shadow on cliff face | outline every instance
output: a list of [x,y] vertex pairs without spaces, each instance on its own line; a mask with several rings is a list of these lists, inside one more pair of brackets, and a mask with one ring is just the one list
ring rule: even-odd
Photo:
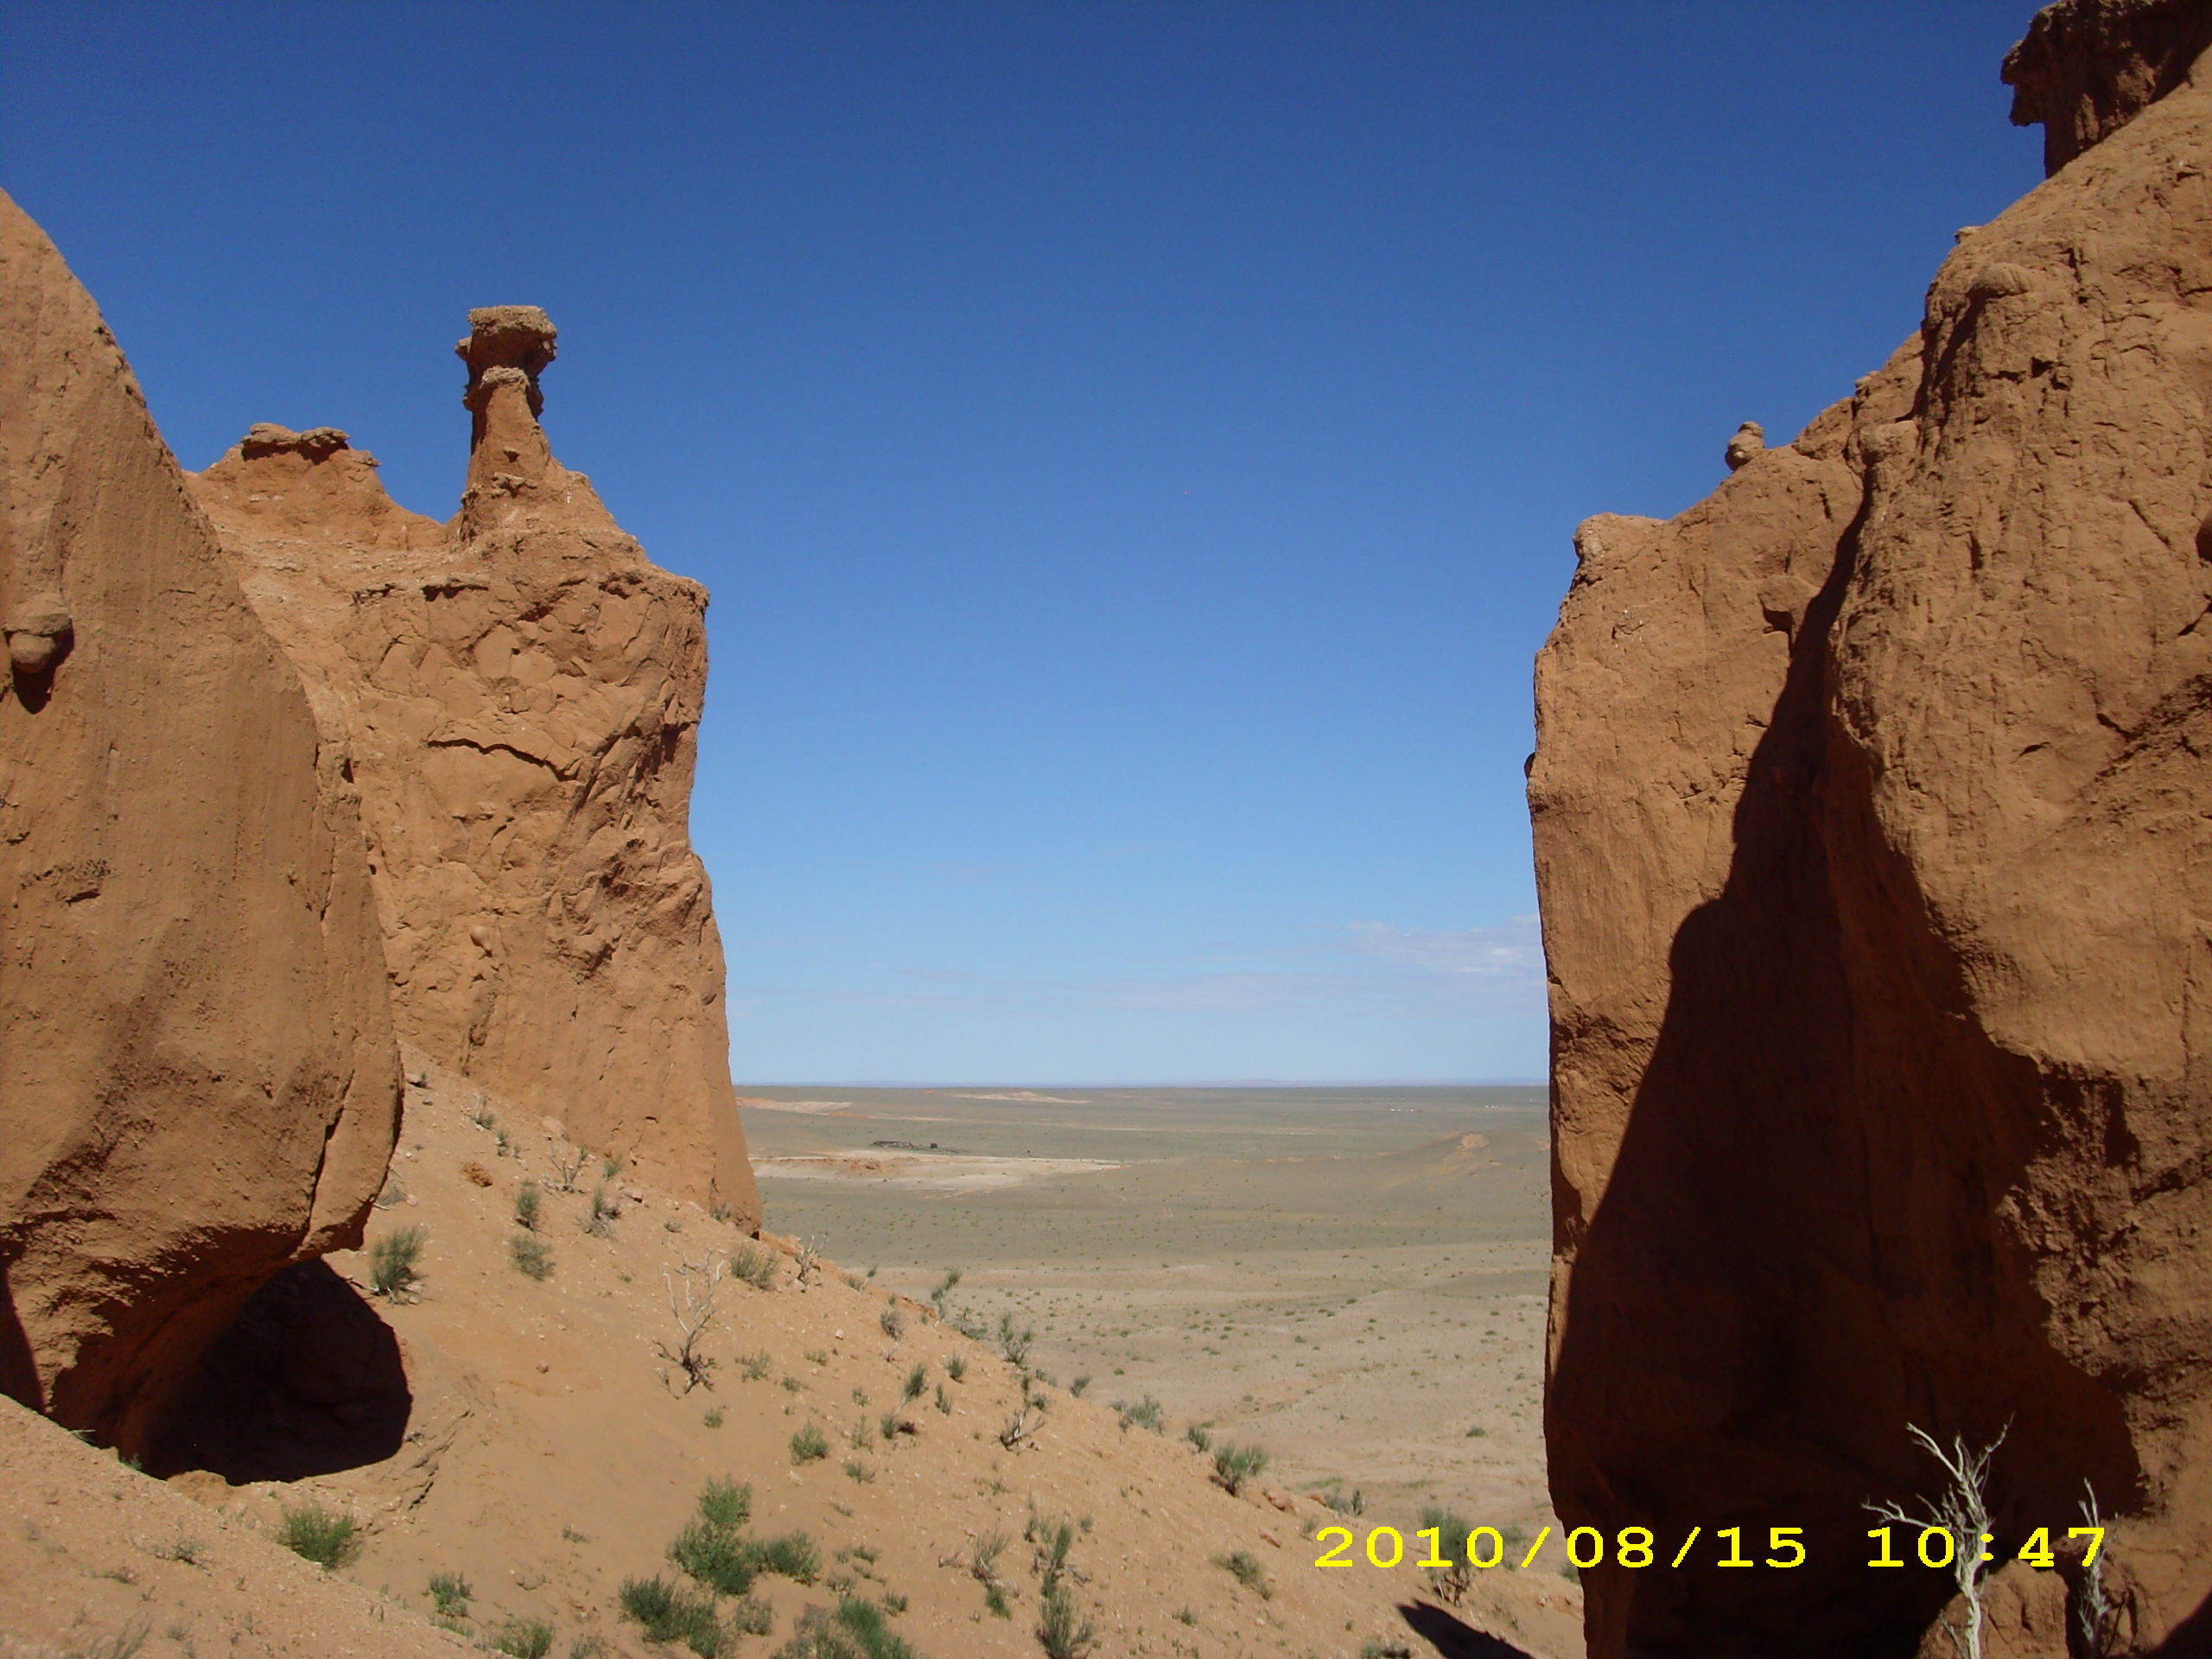
[[10,1261],[0,1256],[0,1391],[35,1411],[43,1410],[43,1394],[29,1343],[16,1309],[9,1281]]
[[[1908,1441],[1907,1423],[1983,1445],[2010,1427],[1992,1479],[1999,1563],[2037,1526],[2070,1524],[2088,1478],[2108,1511],[2126,1504],[2139,1484],[2119,1400],[2051,1350],[2028,1253],[2007,1224],[2005,1205],[2030,1160],[2056,1135],[2054,1083],[1988,1042],[1904,864],[1882,842],[1865,765],[1831,713],[1828,637],[1854,557],[1856,525],[1807,618],[1734,819],[1734,854],[1723,893],[1690,914],[1672,943],[1669,1002],[1605,1193],[1577,1252],[1547,1409],[1554,1498],[1567,1525],[1653,1527],[1665,1560],[1694,1525],[1704,1538],[1681,1572],[1599,1567],[1584,1572],[1592,1651],[1650,1656],[1909,1656],[1952,1590],[1948,1572],[1869,1569],[1866,1503],[1936,1491],[1940,1471]],[[1770,1556],[1769,1527],[1803,1528],[1804,1566],[1721,1571],[1716,1530],[1735,1525],[1752,1561]]]
[[412,1405],[397,1337],[350,1284],[319,1259],[283,1269],[250,1299],[229,1329],[215,1342],[147,1455],[147,1469],[161,1478],[194,1468],[212,1471],[235,1485],[257,1480],[292,1480],[361,1466],[391,1457],[403,1443]]
[[1429,1603],[1401,1604],[1397,1610],[1408,1626],[1428,1644],[1440,1659],[1531,1659],[1526,1651],[1501,1639],[1474,1630],[1447,1611]]

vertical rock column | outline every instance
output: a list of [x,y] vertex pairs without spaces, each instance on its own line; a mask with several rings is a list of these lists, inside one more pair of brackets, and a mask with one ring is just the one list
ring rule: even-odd
[[457,351],[467,366],[472,454],[461,512],[443,528],[393,505],[359,450],[241,444],[195,481],[250,594],[353,749],[371,839],[397,1024],[402,1036],[496,1092],[560,1120],[575,1140],[632,1158],[647,1177],[757,1224],[759,1206],[728,1077],[721,953],[706,874],[688,838],[688,813],[706,670],[703,587],[658,569],[546,442],[539,375],[556,358],[556,332],[537,307],[480,308]]

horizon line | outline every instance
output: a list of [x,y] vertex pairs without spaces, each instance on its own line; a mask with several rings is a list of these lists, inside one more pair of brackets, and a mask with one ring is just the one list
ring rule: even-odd
[[735,1082],[734,1090],[776,1088],[1020,1089],[1238,1088],[1243,1087],[1306,1088],[1490,1088],[1548,1086],[1548,1077],[1517,1077],[1469,1079],[1383,1079],[1364,1078],[1306,1080],[1254,1077],[1229,1079],[1121,1081],[988,1081],[962,1080],[936,1081],[869,1079]]

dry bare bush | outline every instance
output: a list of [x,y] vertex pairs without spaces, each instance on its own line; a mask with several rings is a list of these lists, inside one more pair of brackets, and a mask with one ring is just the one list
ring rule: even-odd
[[685,1377],[684,1395],[698,1385],[712,1386],[709,1374],[715,1362],[701,1351],[700,1343],[715,1319],[719,1289],[727,1264],[710,1249],[700,1264],[680,1262],[675,1272],[663,1271],[670,1306],[678,1329],[679,1341],[672,1350],[665,1342],[655,1344],[663,1357],[680,1368]]
[[1969,1447],[1962,1436],[1955,1436],[1949,1452],[1918,1426],[1908,1424],[1908,1433],[1936,1460],[1947,1475],[1946,1486],[1933,1498],[1921,1497],[1922,1513],[1915,1516],[1893,1503],[1863,1506],[1880,1521],[1902,1526],[1947,1531],[1954,1541],[1950,1565],[1955,1584],[1967,1610],[1963,1630],[1944,1619],[1942,1628],[1961,1659],[1981,1659],[1985,1617],[1983,1594],[1988,1567],[1980,1541],[1993,1529],[1986,1497],[1991,1461],[2009,1432],[2010,1421],[1994,1440],[1978,1452]]

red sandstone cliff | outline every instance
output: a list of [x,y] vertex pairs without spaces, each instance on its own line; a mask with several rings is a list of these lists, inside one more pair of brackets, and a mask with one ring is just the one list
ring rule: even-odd
[[[1866,1569],[1864,1503],[1929,1490],[1935,1467],[1907,1443],[1907,1423],[1983,1444],[2011,1425],[1993,1475],[2000,1560],[2036,1526],[2075,1522],[2085,1478],[2120,1522],[2108,1555],[2120,1613],[2108,1651],[2212,1652],[2212,85],[2174,68],[2171,35],[2212,40],[2212,7],[2074,1],[2048,11],[2006,67],[2034,118],[2054,119],[2053,178],[1956,248],[1930,287],[1922,334],[1789,445],[1751,452],[1716,493],[1671,522],[1600,517],[1579,531],[1580,570],[1538,667],[1539,743],[1529,784],[1553,1001],[1555,1262],[1548,1416],[1554,1498],[1570,1525],[1812,1529],[1805,1568],[1586,1573],[1592,1655],[1909,1654],[1946,1595],[1943,1574]],[[2044,1634],[2010,1633],[2013,1652],[2066,1653],[2056,1580],[2013,1569]]]
[[[1867,1568],[1865,1505],[1936,1485],[1906,1425],[1986,1443],[2011,1424],[1993,1476],[2000,1560],[2036,1526],[2071,1524],[2087,1479],[2121,1522],[2110,1545],[2113,1652],[2206,1652],[2212,1612],[2212,87],[2126,48],[2129,19],[2203,29],[2209,7],[2071,2],[2044,15],[2007,70],[2050,91],[2069,30],[2100,43],[2043,112],[2088,110],[2055,148],[2056,177],[1960,243],[1929,290],[1923,332],[1788,446],[1738,448],[1731,480],[1673,522],[1597,517],[1580,530],[1576,581],[1537,665],[1537,747],[1529,788],[1551,981],[1556,1261],[1547,1421],[1556,1508],[1569,1524],[1653,1526],[1671,1544],[1694,1526],[1806,1526],[1813,1558],[1800,1569],[1586,1572],[1592,1655],[1908,1655],[1943,1602],[1947,1576]],[[2011,1632],[2012,1651],[2065,1653],[2058,1580],[2012,1568],[2043,1633]]]
[[499,1094],[561,1119],[572,1139],[634,1157],[651,1179],[757,1225],[760,1208],[728,1077],[721,953],[705,871],[688,841],[689,803],[706,670],[703,588],[658,569],[614,522],[588,482],[553,459],[540,424],[539,374],[556,355],[554,327],[536,307],[494,307],[472,313],[473,333],[461,343],[474,430],[461,512],[446,526],[398,507],[342,432],[260,427],[193,482],[254,605],[299,670],[329,736],[347,745],[361,792],[399,1034]]
[[11,671],[0,692],[0,1389],[68,1423],[133,1448],[213,1335],[259,1282],[289,1262],[357,1243],[398,1128],[399,1077],[361,831],[343,747],[322,741],[296,676],[241,594],[95,306],[35,224],[0,195],[0,579]]

